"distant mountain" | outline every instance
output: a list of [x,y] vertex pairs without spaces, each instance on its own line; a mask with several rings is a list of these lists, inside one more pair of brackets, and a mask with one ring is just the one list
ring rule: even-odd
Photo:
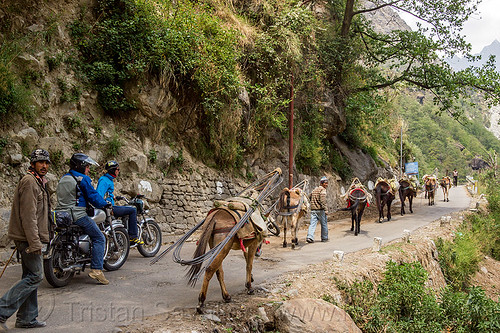
[[486,63],[490,55],[495,55],[496,59],[497,71],[500,71],[500,43],[498,40],[494,40],[491,44],[483,48],[483,50],[478,54],[474,55],[481,55],[481,60],[474,62],[468,62],[467,59],[455,56],[452,58],[448,58],[444,60],[454,69],[458,71],[458,70],[462,70],[470,66],[474,66],[479,67]]

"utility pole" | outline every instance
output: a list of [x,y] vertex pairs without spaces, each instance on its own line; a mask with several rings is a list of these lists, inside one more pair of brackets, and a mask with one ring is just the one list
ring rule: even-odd
[[401,124],[400,139],[400,180],[403,176],[403,120],[401,120]]
[[293,135],[294,121],[293,123],[294,117],[294,91],[293,86],[294,82],[293,72],[291,75],[290,97],[289,114],[289,177],[288,188],[292,188],[293,186],[293,164],[294,160],[293,155]]

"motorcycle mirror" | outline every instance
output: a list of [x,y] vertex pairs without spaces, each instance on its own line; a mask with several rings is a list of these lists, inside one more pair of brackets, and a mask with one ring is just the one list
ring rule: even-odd
[[125,198],[122,196],[116,196],[115,199],[118,200],[122,200]]
[[374,189],[374,185],[373,181],[369,180],[367,186],[368,184],[368,188],[370,191]]
[[340,190],[341,190],[341,194],[342,196],[345,195],[346,192],[343,186],[342,186]]

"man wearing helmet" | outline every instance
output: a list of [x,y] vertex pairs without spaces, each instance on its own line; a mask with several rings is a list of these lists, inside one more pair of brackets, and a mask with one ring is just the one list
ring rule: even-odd
[[74,223],[82,227],[92,240],[92,247],[91,270],[88,275],[101,284],[107,285],[109,282],[105,277],[103,273],[103,264],[105,240],[104,236],[98,227],[86,212],[87,202],[97,208],[101,208],[111,205],[106,202],[92,186],[90,177],[88,175],[91,165],[99,165],[92,158],[82,153],[74,153],[70,160],[70,170],[60,180],[57,187],[57,205],[56,210],[67,211],[72,214]]
[[49,221],[50,203],[45,176],[51,163],[48,152],[42,149],[35,149],[30,156],[30,166],[27,173],[20,181],[15,189],[8,231],[8,237],[13,240],[21,257],[22,269],[22,279],[18,282],[0,298],[0,326],[7,330],[6,320],[17,311],[16,328],[28,328],[45,327],[46,323],[37,320],[38,312],[37,293],[38,287],[43,279],[43,260],[42,253],[43,243],[49,243]]
[[320,179],[320,186],[317,187],[312,191],[310,200],[311,214],[310,224],[307,235],[306,240],[309,244],[314,242],[314,235],[317,223],[320,222],[321,226],[321,241],[324,242],[328,241],[328,229],[326,211],[326,189],[328,186],[328,178],[324,176]]
[[113,160],[106,162],[105,167],[107,173],[99,178],[97,188],[97,192],[107,201],[113,205],[113,214],[117,217],[129,216],[128,223],[128,231],[131,244],[144,244],[144,242],[138,238],[137,215],[137,208],[130,206],[116,206],[114,200],[114,180],[120,173],[119,163]]

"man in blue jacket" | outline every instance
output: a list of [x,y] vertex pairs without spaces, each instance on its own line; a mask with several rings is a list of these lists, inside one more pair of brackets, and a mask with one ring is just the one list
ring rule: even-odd
[[104,200],[92,186],[90,177],[88,175],[91,165],[99,165],[92,158],[82,153],[74,153],[70,160],[70,171],[63,176],[59,182],[56,190],[57,194],[57,205],[56,210],[68,211],[72,214],[74,223],[82,227],[92,240],[92,256],[89,276],[105,286],[110,282],[105,277],[103,273],[103,265],[105,240],[104,236],[94,221],[86,213],[87,201],[96,208],[111,207],[111,204]]
[[106,162],[105,167],[107,173],[100,177],[97,187],[97,191],[105,200],[113,205],[113,215],[117,217],[129,216],[128,223],[128,231],[131,245],[144,244],[144,242],[138,238],[137,215],[137,211],[135,207],[129,206],[116,206],[114,200],[114,179],[119,175],[120,171],[119,164],[113,160]]

